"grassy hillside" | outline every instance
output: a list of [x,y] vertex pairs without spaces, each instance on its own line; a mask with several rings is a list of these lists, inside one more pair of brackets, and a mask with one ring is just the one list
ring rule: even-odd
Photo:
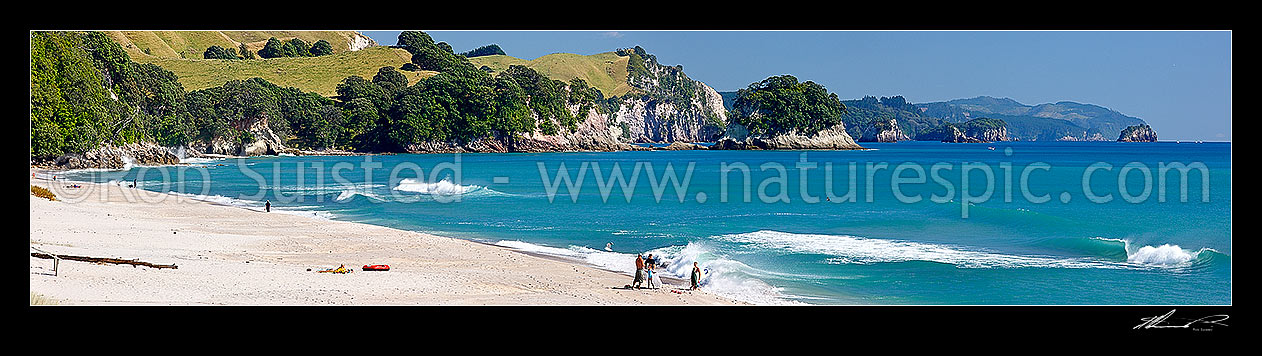
[[608,52],[591,55],[583,55],[564,53],[551,54],[531,60],[526,60],[503,55],[495,55],[470,58],[469,61],[477,67],[486,66],[497,72],[503,71],[512,65],[523,65],[535,70],[553,79],[567,81],[576,78],[581,78],[590,85],[597,88],[607,97],[620,96],[629,92],[633,89],[627,82],[627,66],[629,57],[619,56],[613,52]]
[[[336,85],[348,76],[357,75],[370,80],[380,67],[389,66],[397,68],[403,64],[410,62],[411,54],[402,49],[385,47],[372,47],[352,52],[346,51],[318,57],[300,57],[245,60],[217,60],[160,58],[156,56],[131,56],[134,61],[142,63],[153,63],[176,74],[184,88],[190,91],[219,86],[231,80],[241,80],[253,77],[259,77],[283,87],[295,87],[305,92],[314,92],[326,96],[336,95]],[[410,85],[438,73],[430,71],[411,72],[399,71],[407,77]]]
[[282,41],[298,37],[309,44],[322,40],[328,41],[332,46],[335,53],[347,52],[356,35],[355,31],[109,31],[105,33],[120,44],[133,57],[144,57],[200,59],[207,48],[215,45],[226,48],[236,48],[243,43],[252,51],[256,52],[261,49],[269,38],[275,37]]

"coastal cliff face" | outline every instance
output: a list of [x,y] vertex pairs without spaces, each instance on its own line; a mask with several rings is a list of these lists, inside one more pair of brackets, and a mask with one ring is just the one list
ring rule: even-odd
[[980,139],[966,135],[962,130],[955,126],[948,126],[946,129],[948,133],[946,136],[941,139],[941,142],[958,143],[974,143],[987,142]]
[[352,36],[351,40],[349,41],[348,46],[349,51],[356,51],[370,47],[378,45],[374,40],[359,32],[355,31]]
[[[573,133],[563,128],[553,135],[548,135],[537,129],[533,132],[509,137],[496,135],[465,142],[450,141],[416,143],[403,148],[407,151],[418,153],[602,151],[650,150],[630,143],[683,143],[715,141],[723,133],[727,115],[722,96],[712,88],[698,81],[688,78],[681,66],[668,66],[659,64],[655,57],[639,47],[617,51],[619,56],[629,57],[627,67],[627,84],[633,89],[629,94],[610,99],[610,104],[602,109],[590,108]],[[580,117],[580,106],[568,105],[570,112]],[[700,146],[678,145],[668,149],[696,149]],[[554,120],[555,127],[565,127]]]
[[898,124],[896,119],[891,119],[887,121],[876,121],[870,122],[865,125],[852,125],[847,128],[848,132],[857,133],[858,138],[858,142],[893,142],[910,140],[909,136],[903,132]]
[[1071,135],[1066,135],[1056,139],[1055,141],[1077,142],[1080,141],[1107,141],[1109,140],[1099,133],[1089,133],[1084,132],[1077,136]]
[[958,126],[950,126],[950,134],[942,139],[942,142],[959,143],[979,143],[1003,141],[1008,141],[1007,132],[1007,127],[983,129],[979,129],[961,130]]
[[[620,142],[615,136],[609,125],[609,118],[593,108],[587,114],[587,118],[579,122],[578,129],[573,132],[563,129],[555,135],[547,135],[537,130],[529,134],[506,137],[486,137],[466,142],[444,141],[430,141],[410,145],[404,148],[409,152],[415,153],[504,152],[547,152],[570,151],[617,151],[646,149]],[[568,106],[569,111],[578,114],[579,106]]]
[[1140,125],[1136,125],[1130,126],[1122,130],[1117,141],[1120,142],[1157,142],[1157,136],[1148,124],[1142,124]]
[[740,125],[734,123],[728,125],[725,134],[709,149],[716,150],[741,150],[754,149],[777,150],[808,149],[862,149],[845,130],[844,124],[838,124],[812,135],[806,135],[793,131],[777,135],[750,135],[747,129]]
[[207,154],[239,156],[275,155],[281,153],[292,153],[297,150],[285,147],[283,140],[271,130],[266,114],[254,121],[244,130],[247,134],[245,140],[239,140],[235,141],[224,137],[218,137],[209,141],[198,141],[188,144],[188,150],[193,157],[202,154]]
[[179,164],[183,157],[201,157],[205,155],[244,156],[275,155],[282,153],[301,154],[299,150],[286,147],[283,140],[270,129],[265,115],[251,124],[245,131],[249,140],[243,141],[220,137],[207,141],[195,141],[181,147],[167,147],[150,142],[134,143],[119,146],[107,143],[81,154],[69,154],[50,159],[32,161],[33,165],[57,169],[84,169],[89,168],[112,169],[124,169],[132,165],[143,165],[147,166]]
[[659,64],[654,56],[646,53],[640,47],[620,51],[619,54],[631,57],[628,61],[628,83],[635,91],[623,97],[617,110],[611,115],[609,124],[615,136],[622,142],[653,143],[692,142],[707,142],[716,140],[722,133],[727,118],[721,95],[711,87],[686,76],[681,66],[667,66]]
[[1005,141],[1009,141],[1007,123],[1002,120],[979,118],[962,123],[947,123],[935,128],[923,132],[915,138],[919,141],[937,141],[953,143],[975,143]]
[[989,142],[1008,141],[1008,132],[1007,127],[1000,127],[996,128],[989,128],[983,129],[971,128],[963,133],[968,136],[984,142]]
[[692,142],[706,142],[715,140],[723,131],[718,124],[726,120],[726,113],[722,110],[714,110],[717,99],[717,107],[722,108],[722,100],[716,91],[702,84],[698,94],[699,98],[682,104],[647,96],[626,100],[612,116],[611,124],[614,134],[623,142],[651,143]]

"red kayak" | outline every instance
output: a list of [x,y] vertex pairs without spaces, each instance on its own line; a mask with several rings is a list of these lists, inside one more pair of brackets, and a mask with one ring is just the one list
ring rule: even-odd
[[387,271],[391,268],[387,265],[364,265],[362,268],[363,271]]

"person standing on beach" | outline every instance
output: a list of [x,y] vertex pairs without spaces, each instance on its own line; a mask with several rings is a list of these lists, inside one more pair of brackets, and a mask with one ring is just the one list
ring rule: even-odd
[[653,279],[654,277],[653,269],[650,267],[646,269],[646,278],[649,290],[650,289],[656,289],[657,287],[654,283]]
[[270,200],[267,200],[265,204],[265,212],[270,212]]
[[697,262],[695,262],[691,273],[691,289],[694,290],[698,289],[699,287],[700,274],[701,272]]
[[645,262],[641,255],[637,253],[637,257],[635,261],[636,266],[636,270],[633,283],[633,288],[639,289],[641,284],[643,280],[644,272]]

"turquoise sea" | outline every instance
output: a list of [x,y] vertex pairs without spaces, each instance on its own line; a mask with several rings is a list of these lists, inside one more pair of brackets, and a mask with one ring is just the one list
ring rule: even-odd
[[[984,144],[902,143],[864,143],[870,150],[836,151],[666,151],[577,153],[260,157],[245,159],[192,159],[187,166],[132,167],[118,171],[88,170],[61,173],[69,179],[100,182],[137,182],[141,189],[184,194],[200,199],[256,210],[269,200],[276,211],[432,233],[576,259],[609,270],[630,273],[637,252],[663,256],[666,272],[686,280],[693,261],[704,269],[703,289],[758,304],[1041,305],[1167,305],[1232,304],[1231,143],[1004,142]],[[616,170],[636,185],[626,193],[611,177]],[[557,179],[562,163],[576,190]],[[722,175],[723,167],[748,167],[748,186],[740,168]],[[848,198],[854,164],[853,199]],[[667,180],[668,165],[677,180]],[[1162,166],[1168,169],[1161,189]],[[1178,164],[1188,167],[1183,179]]]

